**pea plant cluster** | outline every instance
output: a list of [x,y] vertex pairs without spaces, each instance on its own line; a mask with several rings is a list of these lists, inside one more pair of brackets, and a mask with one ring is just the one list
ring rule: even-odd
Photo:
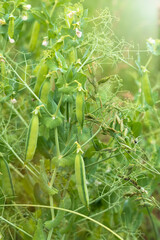
[[[152,58],[160,55],[160,41],[151,38],[147,40],[147,63],[142,63],[139,55],[137,61],[129,63],[122,52],[128,44],[118,39],[112,30],[112,23],[115,19],[110,14],[108,9],[101,10],[93,17],[88,17],[88,10],[84,9],[83,1],[53,0],[16,0],[12,1],[0,1],[0,130],[0,239],[8,240],[13,239],[20,240],[83,239],[89,240],[104,239],[144,239],[150,233],[150,239],[158,239],[159,228],[157,215],[160,208],[157,197],[159,190],[157,190],[160,164],[158,159],[159,153],[158,127],[159,122],[158,109],[158,95],[152,92],[149,68]],[[132,100],[124,98],[122,93],[123,81],[114,70],[115,66],[121,62],[125,63],[134,79],[134,83],[137,87],[137,92]],[[104,65],[108,70],[109,74],[104,74]],[[146,221],[150,228],[149,233],[146,227]]]

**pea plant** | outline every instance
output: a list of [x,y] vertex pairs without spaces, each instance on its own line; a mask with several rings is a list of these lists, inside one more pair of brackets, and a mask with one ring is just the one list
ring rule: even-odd
[[[155,40],[151,38],[147,40],[147,63],[143,62],[138,51],[136,60],[129,61],[125,55],[125,49],[131,47],[128,43],[117,38],[112,29],[112,23],[117,19],[110,14],[108,9],[97,11],[94,16],[88,18],[88,10],[83,8],[83,1],[53,0],[15,0],[13,1],[0,1],[0,133],[0,239],[49,240],[90,239],[148,239],[158,239],[160,226],[158,222],[158,213],[160,206],[158,202],[160,166],[159,158],[160,152],[159,142],[160,122],[158,110],[159,105],[158,96],[158,82],[151,80],[157,78],[148,70],[152,62],[160,53],[160,40]],[[130,75],[136,88],[136,93],[130,97],[125,97],[123,83]],[[124,81],[115,70],[117,65],[123,63],[129,70]],[[104,73],[107,68],[108,74]]]

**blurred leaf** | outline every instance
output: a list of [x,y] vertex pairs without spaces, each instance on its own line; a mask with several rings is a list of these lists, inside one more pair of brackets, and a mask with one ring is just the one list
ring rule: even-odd
[[139,122],[131,122],[130,127],[131,125],[131,129],[133,133],[134,137],[138,137],[141,133],[142,129],[142,124]]

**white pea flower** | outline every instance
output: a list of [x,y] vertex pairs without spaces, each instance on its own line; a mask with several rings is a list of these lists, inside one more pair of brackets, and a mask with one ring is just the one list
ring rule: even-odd
[[12,100],[11,98],[11,102],[14,104],[18,102],[17,101],[14,97]]
[[44,39],[42,43],[43,46],[47,46],[48,44],[48,43],[47,39]]
[[23,21],[25,21],[29,18],[28,17],[27,15],[23,15],[22,18]]
[[97,180],[95,180],[94,184],[95,182],[95,186],[98,186],[102,184],[103,183]]
[[77,29],[79,28],[76,28],[76,34],[78,38],[81,38],[82,36],[82,32]]
[[150,44],[155,44],[155,40],[151,38],[149,38],[148,41]]
[[76,12],[77,11],[72,11],[70,12],[66,15],[70,18],[72,18]]
[[6,21],[4,19],[0,19],[0,25],[5,25],[6,23]]
[[141,186],[141,191],[144,193],[148,194],[148,191],[146,190],[142,187]]
[[9,37],[9,39],[10,43],[14,43],[15,41],[15,40]]
[[24,4],[23,9],[28,11],[29,10],[31,9],[31,5],[29,4],[26,5],[25,6]]
[[106,168],[108,169],[104,172],[106,173],[110,173],[111,172],[111,168]]

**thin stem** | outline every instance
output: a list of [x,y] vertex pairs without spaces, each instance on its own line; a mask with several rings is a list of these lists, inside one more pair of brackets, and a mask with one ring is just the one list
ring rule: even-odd
[[118,58],[123,62],[137,71],[138,71],[138,69],[126,61],[120,57]]
[[84,67],[92,55],[95,50],[97,46],[97,43],[94,48],[94,50],[93,48],[90,54],[86,60],[84,62],[79,68],[77,71],[78,73],[83,67],[83,65]]
[[60,108],[62,102],[63,96],[63,94],[62,94],[59,101],[56,111],[54,115],[56,117]]
[[88,164],[90,165],[85,166],[85,168],[90,167],[103,162],[110,159],[120,155],[122,154],[120,153],[113,155],[109,157],[105,158],[94,163]]
[[44,108],[49,115],[52,116],[52,115],[48,110],[41,100],[39,98],[32,90],[28,85],[19,75],[14,69],[10,63],[5,59],[7,58],[4,58],[7,63],[12,70],[15,74],[16,76],[17,74],[17,76],[21,81],[24,85],[30,92],[34,97],[37,101],[38,100],[41,105],[43,105]]
[[14,167],[10,162],[9,165],[9,166],[12,170],[13,168],[13,172],[14,171],[22,178],[24,178],[24,174],[23,176],[20,171]]
[[[154,223],[151,213],[148,207],[149,206],[145,206],[147,210],[151,223],[152,224],[155,236],[155,240],[159,239],[158,238],[157,230]],[[145,202],[145,201],[142,195],[141,196],[142,197],[144,204]]]
[[9,221],[1,216],[0,215],[0,219],[3,221],[4,221],[15,228],[22,232],[26,235],[33,239],[33,236],[28,233],[14,224]]
[[145,66],[146,69],[150,63],[152,59],[152,55],[151,54]]
[[[56,126],[55,131],[55,138],[56,148],[57,154],[56,152],[57,158],[59,158],[60,154],[59,144],[58,135],[58,130]],[[53,196],[51,196],[49,197],[51,209],[51,219],[54,220],[55,216],[54,212],[54,208],[52,208],[54,203],[53,200]],[[53,185],[56,175],[57,169],[56,166],[53,172],[52,177],[49,184],[52,188],[52,186]],[[53,231],[53,227],[49,232],[48,235],[47,240],[51,240],[52,235]],[[59,103],[62,101],[60,99]],[[61,104],[57,104],[59,105]]]
[[58,2],[58,0],[55,0],[55,2],[52,9],[50,14],[50,18],[51,18],[54,12]]
[[22,116],[15,108],[14,106],[6,102],[7,106],[8,106],[14,111],[24,124],[28,129],[28,124],[27,123]]
[[[53,207],[46,205],[42,205],[26,204],[6,204],[5,203],[5,207],[11,207],[15,206],[24,207],[30,207],[45,208],[49,209],[51,208],[67,212],[77,215],[90,221],[93,222],[98,225],[105,229],[112,234],[118,238],[118,239],[123,240],[124,240],[124,239],[112,230],[103,224],[94,219],[90,218],[90,217],[78,212],[76,212],[72,210],[62,208],[58,207]],[[4,204],[1,204],[0,207],[3,207],[4,205]]]
[[87,142],[90,142],[101,130],[101,126],[100,126],[96,133],[93,134],[91,138],[90,138],[82,145],[80,146],[83,147],[87,144],[89,143]]
[[10,151],[11,149],[11,151],[19,161],[22,165],[23,163],[23,166],[27,168],[33,175],[37,177],[37,175],[29,168],[31,167],[27,167],[29,166],[25,165],[23,161],[17,154],[14,150],[2,136],[0,136],[0,137],[5,144],[9,149]]

